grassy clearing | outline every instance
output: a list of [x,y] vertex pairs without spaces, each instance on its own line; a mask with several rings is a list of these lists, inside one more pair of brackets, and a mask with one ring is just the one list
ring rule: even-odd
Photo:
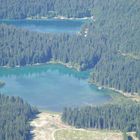
[[121,132],[104,131],[97,131],[81,130],[76,130],[68,129],[66,130],[60,130],[56,131],[54,135],[55,139],[56,140],[123,140],[123,137]]
[[112,93],[108,95],[113,99],[109,102],[107,103],[116,104],[124,104],[122,103],[128,104],[132,102],[132,101],[135,102],[140,103],[140,96],[135,96],[137,95],[132,96],[134,95],[128,96],[130,95],[127,96],[120,93]]
[[119,93],[112,93],[108,95],[112,98],[111,102],[108,103],[115,104],[119,104],[120,102],[120,104],[124,103],[128,103],[129,101],[133,101],[129,98],[128,98],[125,96]]

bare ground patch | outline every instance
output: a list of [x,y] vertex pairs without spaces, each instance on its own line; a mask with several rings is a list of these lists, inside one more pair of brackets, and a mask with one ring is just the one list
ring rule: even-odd
[[95,130],[77,129],[72,127],[65,124],[61,121],[61,115],[57,114],[49,113],[45,112],[41,112],[43,113],[38,114],[36,118],[30,123],[33,128],[34,129],[30,132],[33,134],[33,140],[123,140],[122,134],[121,132],[105,131]]
[[43,112],[37,115],[37,118],[36,118],[30,123],[33,128],[34,129],[30,132],[33,134],[33,140],[53,140],[53,139],[52,135],[54,131],[58,130],[59,129],[68,128],[70,127],[61,122],[61,119],[59,114],[55,114]]

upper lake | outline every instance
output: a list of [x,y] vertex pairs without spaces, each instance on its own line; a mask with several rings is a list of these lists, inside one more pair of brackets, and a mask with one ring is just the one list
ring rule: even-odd
[[18,96],[22,97],[25,101],[27,101],[31,104],[36,106],[41,109],[45,109],[53,111],[62,111],[62,109],[66,106],[72,106],[93,105],[97,105],[105,103],[111,99],[108,93],[114,92],[112,91],[104,89],[99,89],[95,86],[88,83],[88,81],[89,71],[82,72],[78,72],[73,69],[66,68],[66,67],[62,65],[57,65],[50,64],[46,65],[34,66],[29,66],[18,68],[0,68],[0,80],[4,81],[6,84],[2,89],[1,87],[0,91],[4,94],[12,96]]
[[40,32],[47,33],[45,32],[50,33],[78,33],[80,31],[81,27],[87,20],[69,20],[53,19],[49,19],[45,20],[0,20],[0,24],[4,23],[5,24],[9,25],[13,25],[19,28],[27,29],[27,30]]

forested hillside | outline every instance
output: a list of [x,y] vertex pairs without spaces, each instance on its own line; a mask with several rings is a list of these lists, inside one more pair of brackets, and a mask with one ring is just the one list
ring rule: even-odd
[[127,132],[136,131],[138,136],[140,136],[140,117],[139,119],[140,113],[140,104],[134,103],[126,103],[128,104],[123,104],[119,105],[115,104],[116,105],[108,105],[97,107],[90,107],[76,108],[65,108],[62,116],[62,120],[70,125],[75,126],[78,128],[92,128],[101,129],[116,130],[120,130],[124,132]]
[[27,140],[29,136],[29,132],[30,128],[28,121],[37,113],[37,110],[33,108],[28,104],[23,102],[23,100],[18,97],[13,97],[5,96],[0,94],[0,140]]
[[[90,25],[90,33],[91,37],[95,33],[94,37],[98,35],[102,38],[103,42],[101,45],[107,53],[104,53],[104,55],[101,60],[96,66],[93,71],[93,81],[98,84],[101,85],[110,87],[129,92],[140,92],[139,88],[140,86],[140,32],[140,4],[139,0],[128,0],[127,2],[124,0],[108,0],[108,2],[105,0],[101,0],[96,2],[94,10],[96,21],[91,27]],[[107,2],[106,4],[104,3]]]
[[[139,48],[140,40],[140,4],[139,0],[127,0],[127,2],[124,0],[89,0],[85,2],[78,0],[74,1],[72,0],[61,2],[57,0],[53,1],[38,1],[34,2],[33,4],[31,0],[27,2],[25,7],[30,7],[30,12],[34,11],[35,13],[27,15],[38,15],[38,8],[40,5],[40,13],[47,9],[42,7],[43,6],[47,7],[46,3],[52,12],[53,8],[57,9],[59,15],[64,14],[70,17],[77,17],[76,11],[78,15],[81,11],[79,10],[82,9],[82,13],[86,13],[87,7],[91,14],[92,10],[94,17],[94,21],[92,20],[84,25],[81,30],[80,34],[71,35],[67,34],[46,34],[36,33],[18,29],[14,27],[4,25],[0,25],[0,65],[3,66],[5,65],[12,66],[18,65],[23,66],[27,64],[42,63],[47,62],[51,60],[58,61],[65,63],[70,63],[74,66],[79,66],[81,70],[85,70],[89,68],[93,68],[90,78],[91,81],[99,85],[114,88],[125,92],[134,93],[140,93],[140,46]],[[12,2],[11,6],[19,7],[11,10],[17,10],[21,8],[18,16],[16,11],[14,12],[17,17],[13,16],[12,12],[9,9],[10,4],[6,5],[8,7],[4,9],[4,5],[7,1],[2,1],[1,9],[1,14],[6,16],[0,16],[3,18],[9,18],[7,17],[16,18],[22,18],[26,17],[29,10],[23,10],[24,9],[25,1],[9,1],[11,3]],[[42,16],[49,15],[47,12]],[[25,16],[21,16],[21,10],[24,15]],[[31,9],[37,4],[36,8]],[[62,7],[58,4],[62,3]],[[20,6],[22,2],[22,9]],[[83,14],[81,17],[86,15]],[[70,8],[65,8],[68,6]],[[74,15],[67,15],[72,14]]]
[[94,0],[88,0],[83,2],[83,0],[11,0],[0,0],[0,18],[14,18],[18,19],[21,18],[25,18],[34,16],[38,17],[38,18],[43,16],[45,17],[64,16],[69,18],[70,17],[75,17],[79,18],[84,17],[90,17],[92,12],[93,11],[91,11],[94,4]]

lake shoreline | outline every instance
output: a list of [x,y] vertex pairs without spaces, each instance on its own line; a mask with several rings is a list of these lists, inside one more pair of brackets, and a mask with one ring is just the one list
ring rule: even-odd
[[[108,89],[112,91],[114,91],[124,96],[125,97],[129,98],[135,101],[140,101],[140,95],[139,97],[138,93],[132,93],[124,92],[124,91],[109,87],[105,86],[102,86],[93,81],[89,80],[88,82],[91,84],[96,85],[99,90],[104,89],[102,88]],[[65,63],[61,61],[49,60],[51,61],[49,61],[45,63],[28,64],[25,66],[37,66],[47,64],[45,65],[50,64],[59,64],[71,69],[73,69],[79,72],[81,71],[80,66],[81,65],[75,64],[70,63],[72,62],[66,63]],[[7,66],[0,66],[0,67],[7,68],[11,68],[13,67]],[[23,66],[21,66],[17,65],[14,67],[19,68]]]
[[[35,66],[31,66],[23,67],[17,66],[13,68],[9,69],[11,68],[7,66],[5,66],[6,68],[1,69],[1,74],[0,79],[5,81],[6,85],[2,90],[3,93],[7,95],[13,96],[15,95],[23,98],[24,100],[32,105],[37,107],[42,110],[46,110],[58,112],[62,112],[63,108],[71,106],[75,107],[87,105],[93,105],[93,106],[105,104],[111,100],[111,99],[106,90],[100,90],[95,86],[93,86],[88,83],[88,79],[90,71],[83,72],[79,71],[81,72],[76,71],[72,66],[70,67],[74,69],[67,68],[63,65],[57,62],[52,62],[51,60],[50,64],[40,64],[38,63],[33,65],[37,65]],[[53,64],[55,63],[59,65]]]
[[60,16],[50,17],[46,17],[48,16],[44,17],[43,16],[41,17],[28,17],[24,19],[31,20],[44,20],[53,19],[66,20],[94,20],[94,17],[93,16],[89,17],[77,18],[72,18],[74,17],[69,18],[64,16]]
[[56,19],[52,18],[54,19],[46,19],[48,20],[42,19],[0,19],[0,24],[3,25],[3,24],[9,26],[13,26],[18,29],[26,30],[26,31],[39,33],[54,34],[61,34],[66,33],[70,35],[79,35],[82,27],[87,21],[88,20],[62,20]]
[[45,63],[39,63],[31,64],[27,64],[24,66],[17,65],[13,67],[8,66],[9,65],[1,66],[0,67],[3,68],[7,68],[8,69],[12,68],[16,67],[14,68],[19,68],[29,66],[36,66],[43,65],[47,64],[45,65],[50,64],[59,64],[71,69],[73,69],[79,72],[82,71],[80,69],[80,65],[76,64],[72,64],[71,62],[69,63],[64,63],[61,61],[56,61],[53,60],[49,61]]
[[45,17],[41,16],[43,17],[28,17],[21,19],[16,19],[12,18],[6,19],[0,19],[1,20],[5,20],[3,21],[8,20],[6,21],[11,20],[56,20],[54,19],[59,20],[91,20],[95,21],[94,17],[93,16],[89,17],[77,18],[70,17],[72,18],[70,18],[62,16],[49,17]]
[[140,95],[139,97],[138,93],[133,93],[125,92],[121,90],[116,89],[111,87],[106,86],[102,86],[96,83],[97,82],[90,81],[88,82],[95,85],[100,89],[108,89],[116,92],[124,96],[125,97],[130,99],[134,101],[140,102]]

